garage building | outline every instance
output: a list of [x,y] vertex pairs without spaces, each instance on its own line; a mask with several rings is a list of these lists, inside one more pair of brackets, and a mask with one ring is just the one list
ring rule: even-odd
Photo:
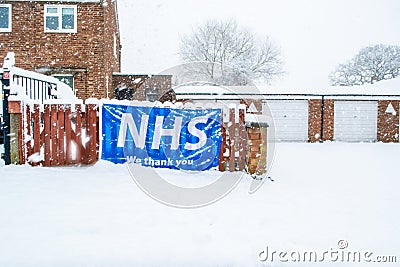
[[347,87],[329,87],[323,90],[306,90],[302,90],[281,89],[270,87],[260,88],[250,87],[193,86],[183,86],[174,88],[178,101],[189,101],[197,103],[219,102],[226,103],[245,103],[248,107],[248,113],[261,113],[271,117],[270,124],[274,128],[272,140],[279,142],[312,142],[329,141],[352,142],[399,142],[400,124],[400,79],[393,79],[370,85]]

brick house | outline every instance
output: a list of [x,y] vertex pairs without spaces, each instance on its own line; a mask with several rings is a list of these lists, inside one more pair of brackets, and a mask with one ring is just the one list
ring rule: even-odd
[[32,0],[2,0],[0,4],[0,62],[6,56],[7,52],[16,52],[16,66],[48,75],[54,76],[70,85],[78,98],[85,99],[91,97],[101,98],[112,97],[112,83],[113,73],[120,72],[121,50],[116,0],[66,0],[54,1]]

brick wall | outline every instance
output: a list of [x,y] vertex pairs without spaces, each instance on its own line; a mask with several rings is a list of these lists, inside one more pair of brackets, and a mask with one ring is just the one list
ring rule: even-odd
[[310,100],[309,101],[309,109],[308,140],[310,142],[317,142],[321,140],[321,121],[322,123],[321,115],[322,109],[321,111],[321,106],[322,100],[314,99]]
[[[377,137],[378,141],[383,142],[399,142],[399,111],[400,113],[399,107],[400,101],[396,100],[382,100],[378,102],[378,130]],[[388,107],[391,103],[394,109],[396,114],[389,113],[386,112]]]
[[322,109],[321,105],[323,100],[317,99],[310,99],[309,102],[309,117],[308,140],[310,142],[316,142],[322,140],[326,141],[327,140],[333,140],[334,136],[334,100],[329,99],[325,99],[324,102],[323,136],[321,137],[322,120],[321,115]]
[[119,26],[117,22],[115,11],[115,6],[117,1],[107,0],[107,5],[111,8],[105,8],[104,11],[105,30],[104,39],[104,66],[106,75],[106,79],[105,81],[106,85],[106,89],[108,93],[107,97],[113,97],[113,86],[112,88],[113,80],[113,73],[121,71],[120,67],[121,57],[121,46],[119,30]]
[[325,99],[324,104],[324,122],[323,129],[324,127],[323,136],[323,140],[325,141],[330,140],[331,142],[334,138],[334,100],[330,99]]
[[[104,0],[108,4],[98,3],[92,3],[60,2],[66,5],[77,5],[77,33],[44,33],[44,4],[61,4],[57,1],[42,2],[28,1],[3,1],[12,5],[12,33],[0,33],[0,60],[2,61],[7,53],[13,51],[16,55],[16,66],[29,70],[34,70],[47,74],[74,74],[74,86],[78,97],[85,99],[89,97],[101,98],[106,96],[106,80],[108,75],[109,85],[111,89],[112,73],[120,71],[120,43],[114,4],[111,0]],[[114,54],[114,35],[112,31],[116,33],[117,58]]]

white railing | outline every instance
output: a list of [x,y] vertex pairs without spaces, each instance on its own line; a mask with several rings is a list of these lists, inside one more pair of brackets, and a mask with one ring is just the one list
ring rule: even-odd
[[60,81],[56,78],[35,72],[22,69],[15,66],[15,55],[13,52],[9,52],[6,57],[2,68],[0,71],[2,73],[8,72],[10,80],[10,95],[18,95],[20,98],[25,99],[35,100],[35,102],[43,103],[45,100],[54,99],[76,99],[76,98],[71,87]]

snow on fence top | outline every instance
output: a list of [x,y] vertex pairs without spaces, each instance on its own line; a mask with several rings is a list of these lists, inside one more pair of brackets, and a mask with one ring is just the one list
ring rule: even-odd
[[[43,111],[44,109],[44,105],[50,104],[67,105],[71,105],[73,111],[76,105],[81,105],[81,110],[84,111],[86,105],[92,104],[93,105],[110,104],[132,106],[167,108],[178,109],[193,110],[216,109],[221,109],[223,116],[223,122],[229,122],[229,110],[234,108],[235,112],[235,120],[237,124],[239,119],[237,110],[244,109],[242,110],[246,111],[246,105],[242,104],[239,105],[233,104],[226,105],[222,103],[211,102],[205,103],[193,103],[189,102],[185,103],[179,102],[174,103],[167,101],[163,103],[157,101],[155,102],[132,100],[102,99],[90,98],[85,101],[76,98],[74,99],[50,99],[42,101],[38,100],[34,100],[30,99],[25,96],[17,95],[9,96],[9,100],[14,101],[20,101],[27,105],[31,107],[32,111],[35,104],[40,104],[40,110]],[[260,121],[259,119],[255,119],[256,121]]]
[[90,98],[85,101],[85,104],[94,104],[98,105],[103,104],[111,104],[120,105],[150,107],[161,107],[176,109],[182,109],[191,110],[195,109],[199,110],[208,109],[222,109],[223,118],[223,122],[229,122],[229,110],[234,108],[235,112],[235,120],[237,124],[239,119],[239,114],[238,110],[242,109],[246,112],[246,105],[242,104],[238,105],[234,104],[225,105],[224,103],[214,102],[200,103],[196,103],[186,102],[188,103],[177,102],[173,103],[168,101],[162,103],[158,101],[154,102],[145,101],[129,100],[105,99],[100,99]]

